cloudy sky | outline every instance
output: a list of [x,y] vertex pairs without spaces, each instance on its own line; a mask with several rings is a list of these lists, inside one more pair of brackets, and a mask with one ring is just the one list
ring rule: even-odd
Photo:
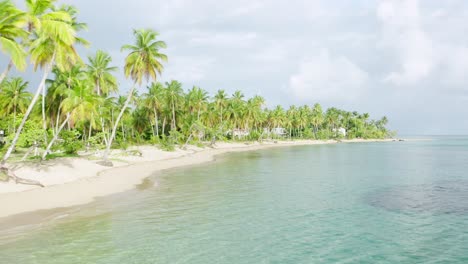
[[[83,56],[91,55],[96,49],[106,50],[113,56],[115,64],[121,68],[125,55],[119,51],[123,44],[132,43],[132,28],[152,28],[160,32],[160,38],[168,44],[167,54],[169,59],[162,77],[163,81],[174,79],[181,81],[186,89],[195,84],[211,92],[222,88],[231,93],[240,88],[248,96],[259,94],[266,98],[269,105],[312,104],[318,102],[326,107],[333,106],[370,113],[372,117],[389,116],[391,128],[403,134],[468,134],[468,23],[468,0],[375,0],[333,0],[243,0],[231,1],[209,0],[131,0],[96,1],[88,0],[62,0],[61,2],[74,5],[80,10],[80,20],[89,24],[89,30],[81,34],[93,44],[90,48],[80,50]],[[127,90],[130,85],[119,71],[119,78],[123,90]]]

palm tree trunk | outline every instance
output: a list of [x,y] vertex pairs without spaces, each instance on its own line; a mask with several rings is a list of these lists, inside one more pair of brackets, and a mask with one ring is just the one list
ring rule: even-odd
[[133,93],[135,89],[135,86],[133,86],[131,90],[130,89],[129,94],[126,100],[124,105],[121,110],[117,118],[115,123],[110,137],[104,153],[103,158],[105,162],[108,162],[108,158],[109,154],[113,139],[114,139],[119,122],[123,115],[131,100]]
[[171,130],[175,130],[176,126],[175,111],[175,104],[173,99],[172,101],[172,121]]
[[100,114],[101,116],[101,125],[102,133],[104,140],[106,146],[107,146],[107,142],[108,142],[107,138],[106,133],[104,122],[104,120],[102,116],[102,114]]
[[57,139],[61,131],[65,126],[68,122],[70,118],[70,113],[67,113],[67,116],[63,123],[60,125],[59,129],[51,141],[48,145],[42,156],[42,160],[45,160],[46,157],[54,143]]
[[59,124],[60,116],[60,110],[61,108],[60,105],[57,111],[57,114],[55,124],[55,129],[53,129],[54,133],[54,136],[58,130],[59,126],[60,122]]
[[45,84],[42,90],[42,122],[44,133],[44,143],[47,144],[47,128],[45,112],[45,101],[46,91]]
[[89,131],[87,132],[89,133],[88,136],[88,142],[90,138],[91,138],[92,134],[92,123],[90,119]]
[[166,119],[166,117],[164,117],[162,127],[162,134],[164,137],[165,133]]
[[158,117],[156,108],[153,108],[155,116],[155,123],[156,135],[159,139],[159,130]]
[[220,123],[223,123],[223,108],[221,105],[220,110]]
[[15,104],[14,109],[13,124],[13,130],[15,134],[16,132],[16,108],[17,108]]
[[123,122],[121,124],[121,129],[122,133],[123,141],[127,141],[126,140],[125,128]]
[[52,68],[54,59],[55,58],[55,54],[54,54],[50,64],[47,65],[43,75],[42,79],[30,104],[29,105],[27,110],[18,129],[15,134],[15,136],[10,146],[4,156],[1,162],[0,167],[4,167],[7,161],[16,145],[20,135],[29,116],[33,109],[35,104],[38,100],[39,96],[44,88],[47,77]]
[[10,60],[6,69],[1,73],[0,78],[0,83],[5,79],[11,69],[13,65],[13,64],[12,60]]

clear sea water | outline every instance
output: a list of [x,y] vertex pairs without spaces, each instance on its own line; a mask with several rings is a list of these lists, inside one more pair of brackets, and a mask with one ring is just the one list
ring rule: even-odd
[[[0,225],[0,263],[107,263],[135,264],[156,263],[367,263],[468,263],[468,137],[435,137],[431,140],[382,143],[362,143],[278,148],[258,151],[225,155],[215,163],[173,170],[155,175],[132,191],[102,198],[91,204],[74,208],[46,211],[24,216],[7,225]],[[10,225],[17,220],[15,229]]]

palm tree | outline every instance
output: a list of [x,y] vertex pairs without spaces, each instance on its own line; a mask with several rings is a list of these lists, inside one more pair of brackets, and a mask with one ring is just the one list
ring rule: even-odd
[[214,97],[214,103],[216,107],[216,112],[220,113],[219,114],[219,122],[222,126],[224,119],[223,121],[224,112],[228,105],[228,97],[225,91],[223,90],[218,90],[215,96]]
[[0,2],[0,49],[7,54],[10,59],[7,67],[0,75],[0,83],[6,78],[13,65],[20,70],[24,70],[26,66],[26,60],[27,54],[22,45],[17,42],[17,38],[26,38],[29,33],[22,28],[26,21],[26,14],[15,7],[10,0],[4,0]]
[[242,128],[243,122],[243,117],[245,113],[245,107],[244,94],[240,91],[238,90],[234,92],[234,93],[230,99],[229,109],[230,113],[230,117],[232,118],[233,124],[236,128]]
[[207,106],[208,94],[205,90],[201,89],[195,86],[188,92],[187,97],[187,104],[189,109],[194,111],[198,114],[196,120],[199,121],[201,112],[206,109]]
[[62,110],[67,116],[58,129],[53,138],[49,143],[47,147],[42,156],[43,161],[49,152],[54,143],[58,138],[61,131],[67,123],[71,120],[75,122],[82,120],[87,120],[91,119],[92,115],[97,113],[96,108],[98,97],[93,93],[93,89],[89,82],[83,81],[78,83],[78,85],[66,91],[66,97],[63,101],[61,106]]
[[98,50],[93,57],[88,57],[89,63],[87,67],[88,74],[95,86],[95,91],[97,95],[101,96],[106,96],[110,93],[118,91],[117,79],[112,75],[112,72],[116,71],[118,67],[113,67],[108,65],[112,62],[112,58],[104,51]]
[[313,127],[314,135],[315,139],[317,139],[317,133],[320,126],[322,125],[323,121],[323,113],[322,108],[320,104],[316,103],[313,108],[312,110],[311,117],[311,122]]
[[[61,70],[65,70],[77,63],[80,59],[73,46],[76,40],[76,33],[72,26],[72,18],[65,12],[60,11],[45,14],[41,17],[49,23],[44,23],[36,29],[35,36],[37,37],[32,41],[31,48],[31,59],[34,65],[34,70],[39,67],[44,69],[43,76],[19,127],[11,144],[4,156],[0,165],[4,166],[14,148],[25,123],[31,112],[41,93],[45,88],[45,84],[47,77],[54,65]],[[45,123],[45,110],[43,105],[43,123]],[[43,94],[44,101],[46,99]]]
[[171,81],[170,83],[166,83],[167,88],[166,92],[166,96],[168,104],[171,108],[172,117],[171,122],[171,131],[175,130],[176,128],[176,107],[182,98],[182,94],[183,92],[182,88],[182,84],[176,81]]
[[162,109],[164,98],[164,87],[161,83],[157,82],[158,83],[153,83],[149,86],[148,87],[148,92],[143,95],[144,99],[144,103],[147,108],[151,111],[152,111],[154,116],[153,116],[155,120],[155,134],[159,139],[159,119],[158,114]]
[[110,138],[103,156],[105,163],[111,165],[108,161],[108,156],[113,139],[114,139],[118,124],[130,102],[136,86],[137,85],[141,86],[143,79],[149,80],[150,78],[156,81],[157,75],[161,74],[163,70],[162,61],[167,61],[167,55],[160,53],[160,49],[166,48],[165,42],[156,40],[158,33],[149,29],[142,29],[140,30],[134,30],[134,35],[136,39],[134,45],[124,45],[121,50],[129,50],[130,54],[125,59],[124,73],[127,78],[129,77],[133,80],[134,84],[130,90],[126,101],[117,118]]
[[2,86],[4,87],[2,92],[0,95],[0,108],[2,108],[5,114],[9,114],[13,113],[13,133],[17,132],[16,131],[16,117],[18,112],[23,112],[26,110],[28,103],[31,99],[32,95],[26,90],[29,82],[25,82],[22,78],[15,78],[4,82]]

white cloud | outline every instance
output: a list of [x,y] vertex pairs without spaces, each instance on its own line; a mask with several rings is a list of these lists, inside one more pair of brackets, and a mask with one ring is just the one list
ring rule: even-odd
[[170,64],[168,64],[165,70],[163,75],[163,79],[167,81],[170,80],[177,80],[187,85],[195,84],[205,79],[210,71],[216,60],[212,58],[201,57],[197,56],[183,57],[178,57],[176,56],[171,58]]
[[243,47],[250,46],[257,38],[257,34],[254,32],[226,32],[222,33],[206,32],[201,32],[196,36],[192,37],[189,41],[189,44],[195,45],[208,46],[226,46]]
[[289,82],[289,86],[294,96],[298,99],[304,101],[336,101],[347,102],[352,101],[359,97],[365,89],[367,80],[369,79],[367,72],[363,70],[346,57],[342,56],[332,56],[325,50],[316,56],[302,62],[299,67],[299,71],[290,77]]
[[421,25],[420,10],[419,12],[418,0],[385,0],[380,3],[377,11],[377,15],[383,25],[383,37],[384,45],[395,48],[398,58],[400,61],[399,70],[390,73],[385,77],[385,81],[389,81],[397,85],[408,84],[413,84],[421,80],[430,75],[432,70],[436,67],[438,62],[435,53],[432,40],[424,30]]
[[235,17],[236,16],[244,16],[252,13],[263,7],[264,7],[264,3],[260,1],[250,1],[244,4],[238,5],[239,6],[235,8],[227,15]]

